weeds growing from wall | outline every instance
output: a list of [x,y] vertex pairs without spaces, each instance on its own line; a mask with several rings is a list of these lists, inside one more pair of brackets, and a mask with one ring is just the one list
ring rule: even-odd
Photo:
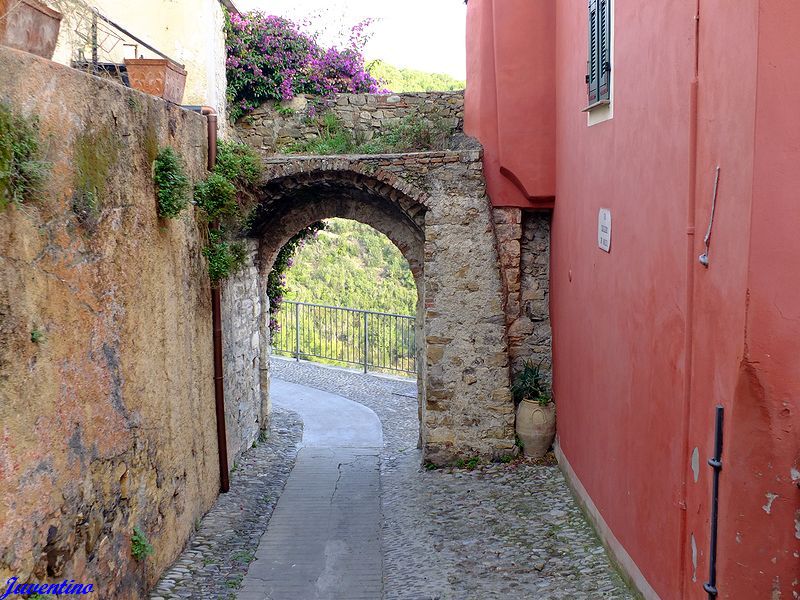
[[451,130],[443,119],[429,119],[417,114],[407,116],[385,130],[377,133],[371,140],[367,140],[357,132],[345,127],[334,113],[328,111],[318,117],[310,119],[309,123],[317,128],[317,136],[309,140],[303,140],[285,146],[281,151],[290,154],[327,155],[354,154],[378,154],[441,150],[447,148]]
[[5,103],[0,103],[0,211],[11,204],[19,205],[35,200],[49,172],[51,165],[43,160],[37,120],[22,116]]
[[154,182],[155,182],[159,216],[163,218],[175,218],[188,206],[190,199],[190,182],[185,170],[183,161],[171,147],[165,147],[160,150],[154,162],[153,171]]
[[139,562],[142,561],[154,553],[154,548],[149,542],[146,536],[138,526],[134,526],[131,538],[131,551],[133,558]]
[[217,221],[223,217],[232,217],[238,213],[237,194],[236,187],[225,177],[217,172],[212,172],[206,179],[196,184],[194,191],[194,204],[201,209],[202,218],[210,223]]
[[242,242],[233,242],[225,240],[225,234],[220,230],[211,229],[209,233],[208,245],[202,251],[208,262],[209,276],[213,282],[218,282],[237,272],[246,263],[246,248]]

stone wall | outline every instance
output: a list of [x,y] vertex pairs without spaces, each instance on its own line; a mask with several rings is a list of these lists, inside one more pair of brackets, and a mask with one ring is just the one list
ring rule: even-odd
[[326,105],[320,105],[311,97],[299,97],[280,105],[265,104],[237,123],[235,135],[241,140],[269,155],[278,152],[280,148],[292,143],[317,137],[319,131],[310,117],[328,110],[337,116],[344,126],[366,140],[372,139],[376,132],[411,116],[425,119],[433,123],[440,123],[457,136],[463,129],[464,92],[427,92],[385,95],[365,94],[339,94]]
[[[190,208],[179,219],[158,219],[151,165],[159,146],[173,146],[183,157],[193,181],[205,176],[207,140],[205,118],[145,95],[30,55],[0,47],[0,100],[39,120],[43,145],[52,167],[40,198],[0,212],[0,490],[0,582],[14,575],[22,581],[61,581],[65,578],[94,583],[99,598],[139,599],[182,548],[197,519],[212,505],[219,488],[214,402],[210,289],[202,244],[203,234]],[[139,563],[130,556],[132,527],[139,526],[156,549],[154,555]],[[98,198],[98,210],[81,209],[89,218],[77,218],[88,190]],[[252,426],[240,435],[252,437]]]
[[261,341],[261,324],[267,313],[262,307],[258,286],[258,274],[254,262],[256,244],[250,240],[249,260],[245,268],[224,282],[221,289],[223,344],[223,370],[226,414],[226,428],[228,436],[228,463],[232,466],[242,452],[251,446],[258,436],[259,430],[267,428],[268,411],[262,412],[262,397],[261,374],[262,363],[261,348],[267,345]]
[[512,377],[520,371],[525,361],[530,360],[541,365],[549,378],[552,361],[551,343],[552,339],[549,311],[550,218],[550,212],[530,212],[515,208],[493,208],[493,217],[504,284],[506,321],[508,332],[509,355],[511,362]]

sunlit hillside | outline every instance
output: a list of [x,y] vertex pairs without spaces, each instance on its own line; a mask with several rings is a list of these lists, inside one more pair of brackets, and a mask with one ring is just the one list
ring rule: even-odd
[[329,219],[325,230],[319,232],[317,239],[309,242],[298,251],[287,276],[288,292],[285,299],[291,300],[410,315],[414,315],[417,296],[415,284],[407,263],[397,248],[384,236],[367,225],[343,219]]

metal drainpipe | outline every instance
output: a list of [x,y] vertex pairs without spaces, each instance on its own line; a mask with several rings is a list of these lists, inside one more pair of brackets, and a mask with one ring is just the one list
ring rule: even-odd
[[[211,292],[214,374],[215,405],[220,475],[220,489],[222,493],[227,493],[230,487],[227,450],[227,441],[225,416],[222,339],[221,310],[221,291],[218,283],[212,283]],[[217,114],[214,108],[207,106],[184,106],[207,117],[208,139],[208,155],[207,168],[210,172],[215,166],[217,158]]]

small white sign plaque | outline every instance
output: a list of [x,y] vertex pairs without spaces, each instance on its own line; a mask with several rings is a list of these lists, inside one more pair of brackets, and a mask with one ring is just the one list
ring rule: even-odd
[[610,252],[611,240],[611,230],[612,222],[610,209],[602,208],[599,210],[598,223],[598,245],[600,249],[606,252]]

